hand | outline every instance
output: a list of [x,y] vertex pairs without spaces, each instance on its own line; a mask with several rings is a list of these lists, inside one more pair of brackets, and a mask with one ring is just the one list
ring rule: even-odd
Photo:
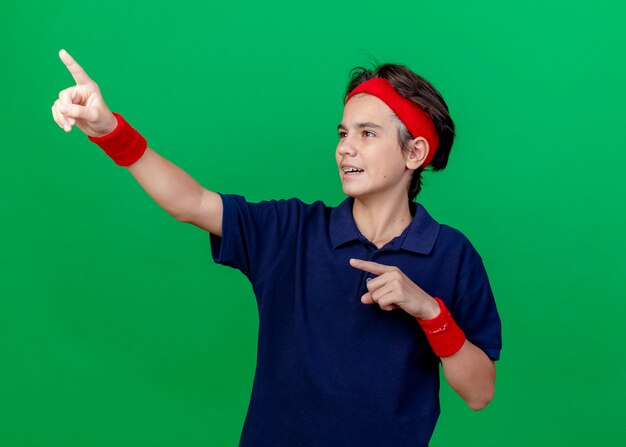
[[117,120],[108,108],[105,103],[98,86],[63,48],[59,53],[61,59],[71,73],[76,85],[61,91],[58,98],[52,107],[52,114],[57,124],[67,132],[71,131],[73,125],[75,125],[88,136],[99,137],[111,132],[117,127]]
[[366,284],[368,291],[361,297],[361,301],[365,304],[377,303],[382,309],[388,311],[399,308],[416,318],[423,319],[433,319],[439,314],[439,305],[434,299],[406,276],[398,267],[385,265],[373,262],[356,259],[351,259],[350,264],[354,267],[380,276],[369,280]]

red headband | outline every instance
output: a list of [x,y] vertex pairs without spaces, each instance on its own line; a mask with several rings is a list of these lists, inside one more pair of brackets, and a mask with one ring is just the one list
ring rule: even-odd
[[415,139],[418,136],[422,136],[428,141],[430,149],[427,157],[423,165],[424,169],[430,163],[434,156],[438,147],[438,135],[435,127],[430,117],[424,110],[411,100],[405,98],[398,93],[386,79],[375,77],[364,82],[359,85],[348,95],[344,104],[354,95],[358,93],[365,93],[373,95],[377,97],[387,104],[404,124]]

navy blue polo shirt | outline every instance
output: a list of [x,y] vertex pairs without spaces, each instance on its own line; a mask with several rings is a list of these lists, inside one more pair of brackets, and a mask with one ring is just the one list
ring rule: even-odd
[[366,291],[366,280],[374,275],[349,266],[349,258],[358,258],[396,266],[431,296],[441,298],[470,341],[485,351],[491,359],[498,360],[501,347],[501,325],[488,277],[481,258],[466,236],[452,227],[436,222],[420,203],[411,203],[412,221],[401,234],[379,249],[359,232],[352,214],[353,198],[347,197],[338,207],[329,207],[319,200],[309,205],[296,198],[249,203],[240,195],[220,194],[223,202],[222,237],[210,234],[211,250],[214,261],[240,270],[250,281],[257,300],[259,319],[257,364],[249,406],[241,435],[240,446],[249,447],[382,447],[427,446],[440,413],[439,394],[439,363],[417,321],[402,309],[385,311],[375,304],[364,304],[359,300]]

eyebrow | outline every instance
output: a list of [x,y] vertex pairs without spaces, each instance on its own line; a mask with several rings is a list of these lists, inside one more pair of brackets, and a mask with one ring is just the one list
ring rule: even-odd
[[[356,123],[356,127],[359,128],[363,128],[368,127],[373,128],[384,129],[384,127],[380,125],[370,122],[362,122],[360,123]],[[342,124],[341,123],[337,126],[337,130],[344,129],[345,131],[346,127]]]

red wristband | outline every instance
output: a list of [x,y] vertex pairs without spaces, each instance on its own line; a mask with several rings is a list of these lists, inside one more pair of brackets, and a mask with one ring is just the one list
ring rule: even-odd
[[115,163],[121,166],[127,166],[137,161],[143,154],[147,147],[147,141],[139,132],[128,124],[128,123],[119,113],[113,112],[117,120],[117,127],[110,133],[101,137],[96,137],[88,136],[89,140],[95,143],[103,149],[108,156],[112,158]]
[[435,354],[440,357],[445,357],[450,356],[460,350],[466,340],[465,335],[458,325],[457,325],[449,311],[443,302],[440,298],[433,297],[438,302],[440,309],[440,314],[433,319],[428,320],[416,319],[424,331],[429,342]]

